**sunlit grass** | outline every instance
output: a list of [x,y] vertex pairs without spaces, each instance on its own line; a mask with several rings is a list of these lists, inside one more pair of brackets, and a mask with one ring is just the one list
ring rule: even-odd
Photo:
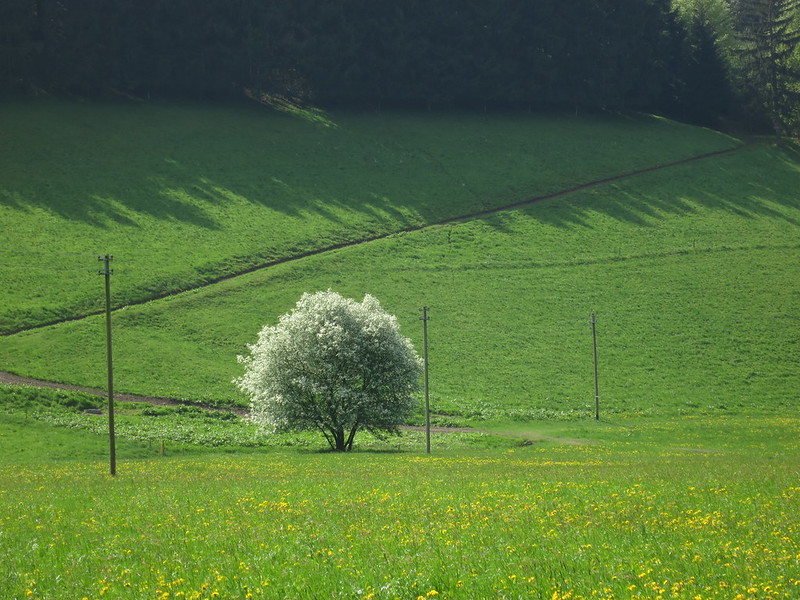
[[[505,213],[401,235],[283,265],[157,303],[114,313],[117,383],[119,390],[226,403],[243,401],[230,383],[242,367],[235,361],[265,323],[274,323],[305,292],[330,288],[359,299],[367,292],[378,297],[421,351],[420,306],[430,306],[431,387],[434,411],[455,414],[454,423],[500,419],[579,419],[593,413],[594,395],[590,314],[597,313],[601,404],[603,414],[677,414],[738,412],[755,408],[766,411],[796,405],[798,388],[796,319],[800,306],[797,272],[799,207],[794,193],[800,182],[786,155],[767,149],[751,149],[736,155],[655,173]],[[105,383],[105,338],[101,317],[5,338],[0,345],[0,357],[7,368],[45,378],[103,387]]]
[[[630,420],[624,424],[635,437],[581,444],[535,444],[502,451],[461,451],[427,456],[408,453],[337,455],[281,452],[121,461],[116,479],[108,478],[102,461],[0,466],[0,549],[3,555],[0,594],[9,598],[320,598],[479,598],[796,598],[798,587],[800,489],[796,480],[798,416],[784,417],[725,418],[703,422]],[[613,424],[600,424],[599,435]]]
[[0,125],[5,150],[0,169],[0,331],[8,331],[103,309],[102,283],[97,276],[96,255],[114,255],[114,303],[123,304],[185,289],[259,265],[336,245],[381,235],[550,193],[582,183],[737,145],[738,141],[720,134],[650,117],[545,117],[533,115],[418,114],[330,114],[323,118],[337,127],[320,126],[318,116],[305,111],[300,119],[259,105],[227,106],[152,103],[0,102]]

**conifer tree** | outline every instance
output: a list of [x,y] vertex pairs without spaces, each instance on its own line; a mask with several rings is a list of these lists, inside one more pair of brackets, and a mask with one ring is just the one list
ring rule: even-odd
[[791,125],[798,117],[798,107],[800,75],[793,61],[800,42],[800,0],[735,0],[732,5],[735,14],[739,46],[737,50],[743,81],[758,107],[766,114],[779,140],[788,133]]
[[720,117],[724,116],[732,106],[732,93],[729,77],[728,63],[724,59],[712,26],[703,10],[697,10],[690,14],[685,42],[686,48],[682,101],[685,117],[694,122],[707,125],[715,125]]

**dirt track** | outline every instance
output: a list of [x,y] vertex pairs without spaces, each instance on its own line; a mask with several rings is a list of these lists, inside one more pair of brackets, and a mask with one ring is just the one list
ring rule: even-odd
[[[742,145],[687,158],[666,164],[658,165],[586,183],[548,195],[531,198],[513,204],[455,217],[417,227],[410,228],[405,231],[413,231],[516,209],[545,200],[555,198],[608,183],[633,177],[642,174],[698,161],[708,158],[736,152],[755,145],[757,141],[749,140]],[[107,397],[106,390],[46,381],[0,371],[0,384],[23,385],[77,391],[98,396]],[[189,405],[218,410],[232,411],[245,416],[249,412],[245,409],[236,407],[215,407],[177,399],[115,393],[115,400],[125,402],[144,402],[159,405]],[[367,243],[386,236],[378,236],[357,241],[344,243],[253,267],[245,271],[210,281],[199,287],[204,287],[251,272],[312,255],[320,254],[344,247]],[[22,331],[46,326],[61,322],[82,319],[90,315],[83,315],[78,317],[70,318],[4,333],[5,337]],[[433,427],[432,431],[450,432],[463,431],[477,431],[469,428],[443,428]],[[148,299],[147,302],[183,292],[179,291]]]
[[[46,381],[28,377],[20,376],[0,370],[0,384],[18,385],[75,391],[103,397],[107,397],[106,391],[99,389]],[[165,406],[177,406],[181,405],[192,406],[198,406],[205,409],[235,412],[241,416],[245,416],[250,412],[246,409],[241,407],[216,407],[183,400],[139,395],[114,393],[114,401],[125,402],[139,402]],[[477,430],[465,427],[440,427],[432,426],[431,431],[437,433],[476,432]],[[408,426],[401,429],[424,431],[425,427],[413,426]]]
[[[106,391],[99,389],[41,380],[29,377],[21,376],[6,372],[0,370],[0,384],[23,385],[80,392],[103,397],[107,397]],[[208,409],[229,411],[242,415],[249,413],[246,409],[239,407],[219,407],[177,399],[119,393],[114,393],[114,400],[120,402],[140,402],[166,406],[175,406],[179,405],[196,406]]]
[[[340,249],[359,245],[379,240],[400,233],[407,233],[518,209],[540,202],[557,198],[581,191],[648,173],[737,152],[760,143],[753,140],[746,140],[742,145],[681,159],[668,163],[656,165],[584,183],[549,194],[530,198],[507,205],[455,216],[438,221],[352,241],[340,243],[250,267],[246,269],[232,274],[210,279],[202,284],[192,288],[172,291],[152,296],[128,305],[133,306],[139,305],[214,285],[218,283],[261,270]],[[88,317],[103,314],[102,310],[96,312],[59,319],[3,332],[0,335],[8,336],[57,324],[81,320]],[[125,306],[114,306],[114,312]]]
[[[29,377],[20,376],[0,370],[0,384],[19,385],[76,391],[99,396],[107,397],[106,392],[99,389],[45,381]],[[166,406],[176,406],[180,405],[193,406],[198,406],[206,409],[235,412],[241,416],[248,416],[249,410],[239,407],[216,407],[175,399],[127,394],[120,394],[114,393],[115,401],[126,402],[140,402]],[[556,442],[571,445],[582,445],[594,443],[586,440],[550,437],[537,434],[528,436],[524,434],[499,432],[495,431],[494,435],[523,439],[523,444],[529,444],[539,442]],[[484,430],[467,427],[449,427],[431,426],[431,433],[488,433]],[[423,432],[427,429],[423,426],[401,426],[400,429],[404,431],[418,431]]]

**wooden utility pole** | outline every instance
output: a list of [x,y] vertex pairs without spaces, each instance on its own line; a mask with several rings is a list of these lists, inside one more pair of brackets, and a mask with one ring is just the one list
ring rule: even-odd
[[430,455],[431,449],[431,444],[429,390],[429,374],[428,351],[428,334],[427,330],[428,314],[428,307],[422,307],[423,316],[420,318],[423,322],[423,339],[424,361],[424,388],[425,402],[426,424],[426,452]]
[[105,276],[106,321],[107,370],[108,416],[109,433],[110,455],[110,474],[115,477],[116,471],[116,460],[115,441],[114,418],[113,379],[112,338],[111,315],[110,284],[110,276],[113,272],[110,267],[111,256],[107,254],[103,257],[98,257],[98,260],[104,262],[104,268],[98,273]]
[[591,317],[592,334],[593,342],[594,366],[595,399],[595,420],[600,420],[599,411],[599,391],[598,368],[597,346],[596,331],[596,314],[592,312]]

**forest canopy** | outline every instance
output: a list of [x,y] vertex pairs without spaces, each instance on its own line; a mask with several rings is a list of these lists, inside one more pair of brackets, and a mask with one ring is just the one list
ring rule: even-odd
[[5,0],[0,7],[0,92],[224,98],[246,95],[255,98],[281,97],[331,108],[506,108],[576,110],[644,110],[700,122],[712,122],[733,107],[735,26],[748,20],[729,17],[747,3],[788,5],[788,15],[795,11],[799,0],[676,0],[676,7],[668,0],[400,0],[389,2],[364,0]]

